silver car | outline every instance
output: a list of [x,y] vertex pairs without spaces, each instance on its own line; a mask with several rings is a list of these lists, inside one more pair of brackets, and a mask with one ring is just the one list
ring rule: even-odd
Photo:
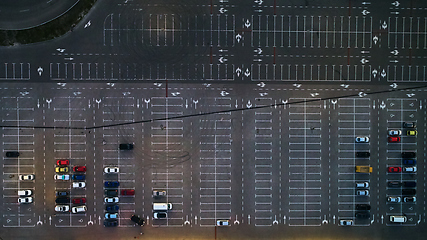
[[370,139],[368,138],[370,137],[364,136],[359,136],[357,137],[356,137],[355,141],[358,143],[368,143]]

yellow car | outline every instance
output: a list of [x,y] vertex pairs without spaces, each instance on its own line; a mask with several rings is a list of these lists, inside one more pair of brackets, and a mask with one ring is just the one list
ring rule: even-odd
[[55,171],[57,172],[55,173],[64,173],[68,172],[68,167],[56,167]]
[[407,136],[416,136],[417,135],[417,131],[415,130],[408,130],[407,132]]

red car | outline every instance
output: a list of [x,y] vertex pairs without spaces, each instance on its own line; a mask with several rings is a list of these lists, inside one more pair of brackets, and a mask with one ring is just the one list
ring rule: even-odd
[[69,160],[57,160],[57,165],[61,166],[65,165],[69,165]]
[[391,143],[400,142],[401,140],[401,138],[399,137],[388,137],[388,142]]
[[134,195],[135,194],[135,190],[131,189],[125,189],[121,191],[121,195]]
[[86,166],[76,166],[73,168],[74,172],[86,172]]
[[73,198],[72,201],[73,204],[82,204],[86,203],[86,198]]
[[388,172],[391,173],[400,173],[402,170],[402,168],[400,167],[388,167]]

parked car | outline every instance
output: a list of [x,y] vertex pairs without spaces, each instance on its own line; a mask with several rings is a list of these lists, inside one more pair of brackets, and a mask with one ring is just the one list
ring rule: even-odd
[[31,197],[21,197],[23,198],[18,198],[18,203],[31,203],[33,202],[33,198]]
[[122,150],[132,150],[134,148],[133,144],[129,143],[123,143],[119,145],[119,149]]
[[132,221],[137,224],[141,226],[143,226],[145,223],[145,221],[138,216],[136,215],[132,215],[131,217],[131,221]]
[[408,130],[407,132],[407,136],[416,136],[417,135],[417,131],[415,130]]
[[414,181],[407,181],[403,182],[404,187],[416,187],[416,182]]
[[73,204],[82,204],[86,203],[86,198],[73,198],[72,201]]
[[58,212],[68,212],[70,209],[71,208],[67,205],[56,205],[55,207],[55,211]]
[[372,167],[368,166],[356,166],[355,168],[355,172],[362,173],[371,173],[373,169]]
[[131,189],[123,189],[125,190],[121,190],[121,195],[135,195],[135,190]]
[[153,214],[153,218],[156,219],[163,219],[167,218],[167,212],[154,212]]
[[387,199],[388,202],[401,202],[401,198],[399,197],[393,196],[389,196]]
[[157,197],[166,196],[166,191],[162,190],[153,190],[153,197]]
[[353,220],[340,220],[340,223],[338,223],[342,226],[349,226],[353,225]]
[[70,175],[66,174],[62,175],[60,174],[55,174],[54,177],[55,180],[68,180],[70,179]]
[[404,167],[403,170],[405,173],[413,173],[417,172],[417,168],[416,166],[413,166],[409,167]]
[[104,226],[107,227],[114,227],[118,225],[118,221],[116,220],[105,220],[104,222]]
[[401,183],[396,181],[389,181],[388,184],[389,187],[401,187]]
[[401,134],[401,130],[389,130],[388,133],[389,136],[400,136]]
[[106,196],[113,197],[118,196],[118,190],[105,190],[104,192]]
[[105,213],[105,219],[117,219],[118,217],[118,213],[107,213],[109,212]]
[[414,196],[410,196],[412,197],[404,197],[404,202],[416,202],[416,197]]
[[220,226],[230,226],[230,221],[225,219],[223,220],[217,220],[217,224],[215,225]]
[[416,152],[402,152],[402,158],[415,158],[416,156]]
[[370,157],[370,153],[368,152],[356,152],[356,157],[365,158],[366,158]]
[[358,196],[368,196],[369,194],[369,190],[357,190],[356,193]]
[[359,188],[368,188],[369,186],[369,182],[356,182],[356,187]]
[[21,197],[30,196],[32,195],[32,190],[28,189],[26,190],[18,190],[18,196],[23,196]]
[[405,159],[402,161],[404,165],[416,165],[416,160],[412,159]]
[[356,212],[356,215],[355,213],[356,218],[360,218],[365,219],[370,217],[370,213],[369,212],[365,212],[365,211],[363,212]]
[[416,189],[402,189],[402,195],[411,196],[415,195],[416,193]]
[[84,188],[86,186],[85,183],[86,182],[73,182],[72,187],[75,188]]
[[120,186],[118,185],[120,185],[118,181],[106,181],[104,184],[105,187],[108,188],[116,188]]
[[86,166],[74,166],[73,169],[74,172],[86,172]]
[[358,143],[368,143],[370,139],[368,138],[370,137],[364,136],[359,136],[357,137],[356,137],[355,141]]
[[117,197],[105,197],[104,200],[105,203],[115,203],[119,202],[119,198]]
[[401,138],[399,137],[388,137],[388,142],[390,143],[394,143],[402,141],[401,140]]
[[56,167],[55,170],[56,173],[67,173],[68,171],[68,167]]
[[415,128],[416,127],[416,123],[414,122],[404,122],[403,125],[403,127],[408,128]]
[[6,157],[11,158],[16,158],[20,156],[19,152],[15,151],[7,151],[6,153]]
[[104,169],[104,173],[119,173],[119,167],[105,167]]
[[85,180],[85,175],[83,174],[74,174],[73,176],[72,174],[72,179],[75,180]]
[[70,202],[70,199],[66,197],[60,197],[56,198],[55,202],[59,204],[68,203]]
[[87,207],[84,205],[80,206],[72,207],[72,213],[82,213],[87,211]]
[[65,160],[57,160],[57,165],[60,166],[69,165],[69,160],[63,159]]
[[69,192],[67,191],[56,191],[56,195],[57,197],[61,197],[68,196]]
[[19,175],[19,180],[25,181],[28,180],[33,180],[35,179],[35,175],[33,174],[27,174],[25,175]]
[[370,210],[371,208],[372,207],[368,204],[356,204],[356,210]]
[[107,205],[105,209],[106,211],[113,212],[117,212],[119,210],[119,206],[117,205]]
[[388,172],[391,173],[400,173],[402,170],[402,168],[400,167],[388,167]]

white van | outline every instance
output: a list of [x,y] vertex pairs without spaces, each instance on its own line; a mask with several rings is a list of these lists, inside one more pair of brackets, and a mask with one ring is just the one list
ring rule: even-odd
[[407,221],[407,220],[406,216],[390,216],[390,222],[403,223]]
[[31,196],[32,194],[32,190],[18,190],[18,195],[21,196]]
[[153,210],[156,211],[164,211],[171,210],[172,208],[172,204],[170,203],[153,203]]

